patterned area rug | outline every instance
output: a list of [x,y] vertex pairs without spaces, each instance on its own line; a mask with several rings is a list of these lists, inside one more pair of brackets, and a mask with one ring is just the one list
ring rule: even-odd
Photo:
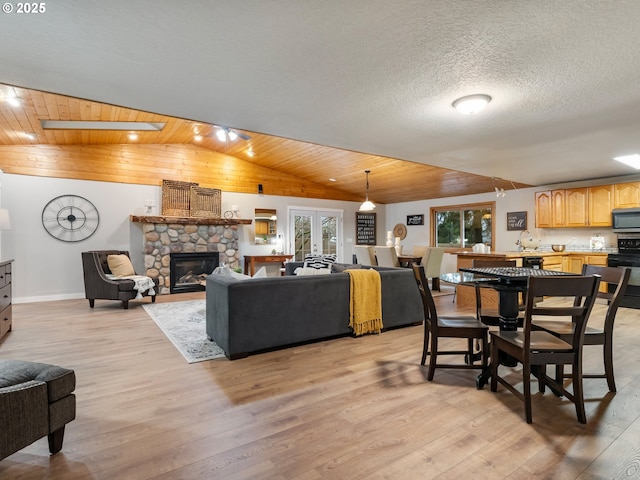
[[178,302],[145,304],[143,307],[147,313],[156,323],[187,361],[188,363],[192,363],[224,357],[224,352],[216,343],[208,340],[205,327],[206,313],[205,299]]

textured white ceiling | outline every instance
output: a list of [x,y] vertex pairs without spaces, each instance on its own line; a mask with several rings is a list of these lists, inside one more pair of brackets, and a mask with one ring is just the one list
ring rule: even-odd
[[[380,1],[376,0],[126,1],[60,0],[46,3],[45,14],[0,14],[0,82],[331,146],[414,161],[536,185],[637,173],[611,160],[612,156],[640,151],[640,0],[504,0]],[[494,101],[477,116],[461,116],[450,105],[457,97],[477,93],[490,94]]]

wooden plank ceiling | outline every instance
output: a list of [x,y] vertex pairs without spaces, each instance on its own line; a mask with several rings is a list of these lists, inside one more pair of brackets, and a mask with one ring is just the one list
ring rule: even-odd
[[[182,119],[65,96],[4,85],[0,85],[0,100],[16,96],[21,104],[13,106],[7,101],[0,101],[0,166],[7,173],[118,182],[160,185],[162,179],[193,181],[227,191],[255,193],[258,182],[262,183],[266,194],[357,201],[363,200],[365,185],[365,170],[371,170],[369,198],[376,203],[385,204],[489,192],[497,186],[507,190],[513,188],[512,182],[402,160],[343,150],[254,132],[235,130],[250,136],[249,140],[239,139],[221,143],[215,136],[218,127],[192,120]],[[129,139],[129,131],[89,130],[44,130],[40,120],[156,122],[167,123],[161,131],[140,131],[136,140]],[[202,140],[196,140],[194,135],[202,135]],[[528,185],[516,184],[518,188]]]

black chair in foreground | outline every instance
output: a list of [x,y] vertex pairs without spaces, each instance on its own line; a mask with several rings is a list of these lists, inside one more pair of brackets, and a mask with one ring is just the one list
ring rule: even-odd
[[[454,316],[438,317],[434,301],[425,276],[424,265],[412,265],[414,274],[422,299],[424,311],[424,332],[423,351],[421,365],[425,365],[427,354],[430,358],[427,379],[432,382],[434,376],[435,368],[464,369],[479,369],[486,370],[488,366],[488,327],[472,316]],[[472,360],[463,364],[437,364],[437,355],[461,355],[468,359],[473,359],[473,342],[476,338],[482,342],[481,364],[473,364]],[[438,342],[439,338],[456,338],[467,339],[467,350],[438,350]]]
[[[582,378],[582,356],[586,324],[596,298],[600,280],[600,276],[577,276],[547,277],[529,277],[523,329],[516,331],[491,331],[491,390],[495,392],[499,382],[525,403],[525,416],[527,423],[532,423],[531,394],[531,374],[534,369],[538,379],[540,392],[544,392],[547,384],[556,392],[565,396],[575,404],[578,421],[586,424]],[[559,316],[572,317],[575,327],[570,341],[563,340],[545,331],[532,330],[532,320],[534,316],[538,318]],[[519,391],[503,377],[499,376],[499,362],[494,360],[500,358],[501,352],[510,356],[522,364],[522,374],[523,392]],[[562,383],[550,378],[546,374],[546,365],[572,365],[573,393],[567,391]],[[547,302],[554,297],[565,297],[557,303]],[[536,306],[537,297],[545,297],[545,302]]]
[[[613,293],[599,291],[596,297],[608,300],[608,306],[602,328],[594,327],[587,325],[584,336],[584,345],[602,345],[603,352],[604,373],[583,373],[582,378],[606,378],[610,392],[616,392],[613,363],[613,329],[616,315],[629,281],[631,270],[627,267],[609,267],[584,264],[582,274],[586,276],[593,275],[600,275],[602,282],[606,282],[609,286],[614,285],[615,289]],[[546,331],[566,341],[570,341],[576,326],[572,321],[536,321],[532,324],[534,329]],[[570,378],[572,374],[564,374],[563,366],[558,366],[555,379]]]

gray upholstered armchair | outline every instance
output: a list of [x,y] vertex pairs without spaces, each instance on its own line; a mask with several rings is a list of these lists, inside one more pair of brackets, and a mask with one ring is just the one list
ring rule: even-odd
[[[109,255],[124,255],[129,256],[129,252],[116,250],[102,250],[94,251],[82,252],[82,257],[84,277],[85,295],[89,302],[91,308],[93,308],[95,303],[95,299],[117,300],[122,301],[122,305],[124,309],[128,309],[128,304],[129,300],[134,299],[138,296],[138,291],[135,287],[135,281],[131,279],[108,278],[107,275],[111,273],[107,260]],[[143,296],[151,296],[152,302],[155,302],[157,289],[158,289],[157,279],[154,279],[155,289],[141,292]]]
[[0,461],[43,437],[48,436],[50,453],[54,454],[61,450],[63,442],[66,424],[75,419],[76,409],[75,395],[71,392],[75,391],[75,374],[73,370],[47,364],[15,360],[0,360]]

